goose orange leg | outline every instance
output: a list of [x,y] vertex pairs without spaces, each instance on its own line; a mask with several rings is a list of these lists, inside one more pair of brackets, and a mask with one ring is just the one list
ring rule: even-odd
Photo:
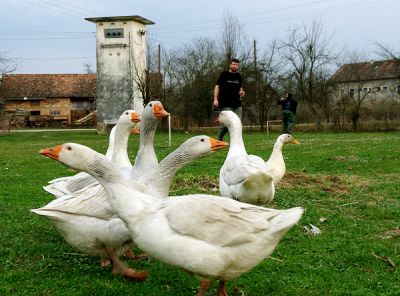
[[228,296],[225,285],[225,281],[222,281],[221,279],[220,284],[218,288],[217,293],[216,295],[219,296]]
[[139,260],[146,259],[149,257],[145,254],[147,253],[142,253],[138,255],[135,255],[131,249],[128,249],[124,254],[124,256],[130,259],[135,260]]
[[112,266],[112,273],[115,274],[119,274],[125,277],[136,280],[141,281],[146,280],[148,276],[148,272],[146,271],[137,271],[133,269],[127,267],[118,257],[115,253],[115,251],[111,248],[107,248],[107,253],[111,262]]
[[200,283],[199,287],[200,285],[199,292],[198,291],[197,296],[205,296],[207,291],[211,285],[212,282],[209,280],[201,280]]

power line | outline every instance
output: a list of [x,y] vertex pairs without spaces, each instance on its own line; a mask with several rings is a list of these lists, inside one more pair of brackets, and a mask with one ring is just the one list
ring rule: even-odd
[[0,34],[3,32],[8,33],[6,32],[13,33],[34,33],[57,34],[94,34],[97,32],[90,31],[92,32],[86,31],[48,31],[32,30],[28,30],[10,29],[0,29]]
[[41,7],[47,9],[55,11],[62,14],[67,15],[72,17],[81,19],[82,21],[83,16],[78,15],[71,13],[68,12],[63,9],[61,10],[47,5],[41,4],[27,0],[19,0],[32,5]]
[[71,39],[84,39],[95,38],[95,36],[87,36],[85,37],[79,36],[73,37],[75,36],[64,36],[62,37],[46,37],[28,38],[0,38],[0,41],[17,41],[36,40],[54,40]]
[[[61,4],[68,7],[73,7],[80,11],[82,11],[82,10],[87,12],[92,13],[95,15],[102,15],[101,13],[91,10],[84,8],[75,4],[70,3],[72,2],[67,2],[60,0],[56,1],[59,3],[63,3]],[[53,5],[55,5],[54,3]]]
[[[300,11],[272,16],[268,18],[262,17],[250,18],[246,21],[240,22],[244,25],[249,25],[274,22],[285,20],[287,18],[300,18],[318,16],[324,16],[332,14],[336,14],[342,12],[351,12],[357,10],[369,9],[388,5],[388,3],[383,3],[391,0],[382,0],[378,1],[374,0],[375,1],[361,1],[329,6],[330,7],[322,8],[317,11]],[[154,29],[152,33],[167,33],[192,32],[210,30],[215,30],[215,25],[211,25],[214,20],[209,21],[202,21],[202,23],[198,25],[192,26],[185,24],[173,25],[177,27],[182,27],[185,29],[164,30],[163,28],[159,29]],[[240,20],[250,15],[269,14],[270,11],[266,12],[258,12],[253,14],[239,15]],[[303,7],[300,5],[290,6],[290,7],[275,9],[274,11],[286,10],[288,11],[293,8],[298,8]],[[309,5],[322,3],[322,1],[315,1],[306,3]],[[399,2],[389,3],[390,4],[400,4]],[[172,26],[166,26],[165,28],[174,27]],[[328,0],[323,2],[330,2]]]
[[15,60],[32,61],[49,61],[56,60],[54,61],[61,60],[68,60],[83,59],[94,58],[97,56],[83,56],[81,57],[74,57],[56,58],[25,58],[13,57],[8,59],[12,59]]
[[[320,4],[326,2],[330,2],[334,0],[321,0],[319,1],[312,1],[298,5],[292,5],[269,10],[265,11],[259,11],[254,13],[242,14],[237,16],[240,18],[244,18],[255,15],[270,14],[274,12],[276,12],[284,10],[291,10],[297,8],[304,8],[304,7],[316,4]],[[206,23],[210,25],[212,23],[221,23],[221,18],[216,19],[202,20],[186,23],[184,23],[176,25],[172,25],[164,26],[163,28],[185,27],[198,24],[203,25]]]

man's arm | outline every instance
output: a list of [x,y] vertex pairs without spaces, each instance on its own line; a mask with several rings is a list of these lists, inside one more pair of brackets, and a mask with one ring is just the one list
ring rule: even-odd
[[216,108],[218,108],[219,103],[218,105],[219,88],[219,85],[215,85],[214,90],[214,97],[213,106]]
[[243,88],[244,87],[241,87],[239,93],[240,97],[244,97],[245,96],[245,92]]
[[279,98],[281,99],[277,102],[279,104],[277,105],[281,105],[287,100],[284,98]]

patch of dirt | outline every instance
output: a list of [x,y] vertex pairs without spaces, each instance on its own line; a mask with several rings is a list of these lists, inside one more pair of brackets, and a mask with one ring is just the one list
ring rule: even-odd
[[184,179],[175,180],[172,185],[173,189],[190,188],[194,186],[198,186],[206,191],[211,190],[215,188],[219,188],[218,178],[216,177],[204,176],[191,176]]
[[341,161],[358,161],[359,159],[358,157],[354,156],[338,156],[330,158],[330,160]]
[[[338,194],[351,194],[352,190],[350,189],[357,187],[363,187],[370,184],[370,180],[365,180],[358,177],[347,175],[312,175],[302,172],[293,172],[287,171],[280,183],[276,187],[278,191],[281,188],[292,188],[298,186],[304,187],[313,190],[320,190],[331,193]],[[218,177],[202,176],[190,176],[183,179],[174,180],[171,190],[187,188],[188,189],[195,187],[193,186],[200,187],[201,191],[218,191],[219,186]]]
[[384,237],[387,238],[400,238],[400,228],[396,228],[394,229],[388,230],[384,233]]
[[288,188],[296,186],[300,186],[307,187],[311,189],[317,187],[321,190],[327,192],[342,194],[351,194],[351,187],[348,183],[348,179],[347,176],[332,175],[322,176],[311,176],[307,174],[298,172],[286,172],[286,173],[281,182],[278,186],[281,187]]

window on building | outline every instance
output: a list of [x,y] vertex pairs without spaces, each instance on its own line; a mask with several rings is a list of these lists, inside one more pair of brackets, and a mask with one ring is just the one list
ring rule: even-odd
[[400,85],[397,85],[396,90],[399,95],[400,93]]
[[349,89],[349,93],[350,97],[352,97],[353,99],[354,95],[354,89],[350,88],[352,89]]
[[364,92],[368,92],[368,88],[366,87],[364,87],[363,90]]
[[381,87],[379,86],[378,85],[375,89],[376,92],[377,90],[377,92],[381,91]]
[[30,111],[30,115],[40,115],[40,111]]
[[114,28],[112,29],[106,29],[104,30],[105,36],[105,38],[123,38],[124,36],[124,29],[122,28]]
[[62,113],[59,111],[51,111],[50,114],[52,116],[58,116]]
[[389,90],[388,87],[389,86],[382,86],[382,91],[388,92],[387,91]]

